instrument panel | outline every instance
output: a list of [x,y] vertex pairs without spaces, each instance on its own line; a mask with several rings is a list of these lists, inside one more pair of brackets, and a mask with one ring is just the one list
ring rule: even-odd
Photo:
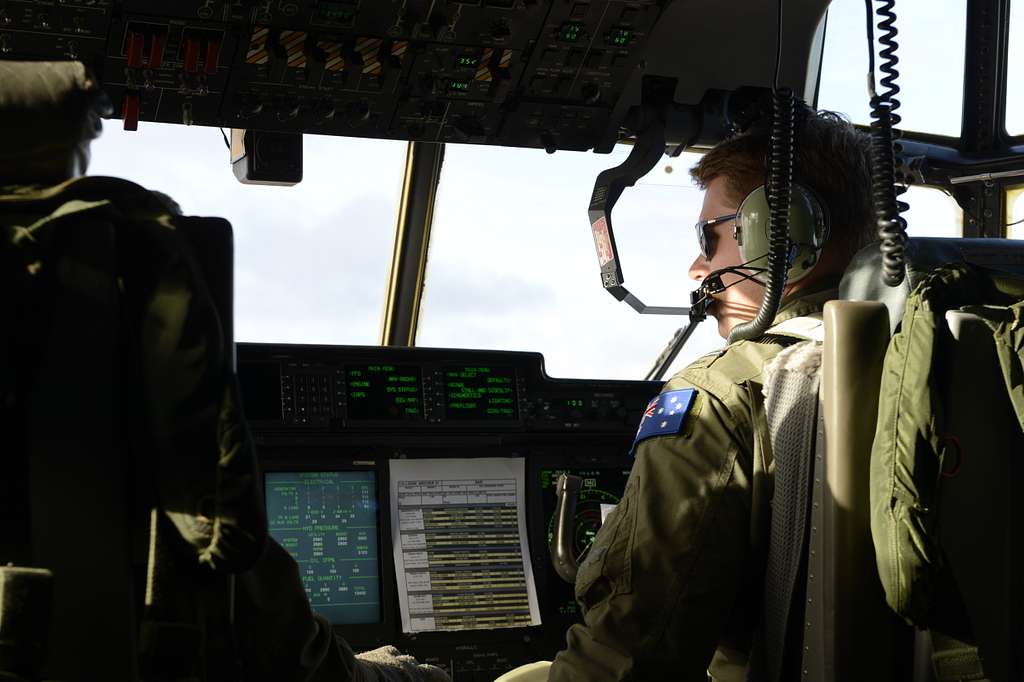
[[261,460],[270,534],[297,559],[310,602],[357,651],[392,644],[423,661],[444,667],[456,682],[489,681],[520,664],[552,657],[563,647],[566,629],[579,618],[571,587],[556,575],[547,552],[555,505],[554,482],[562,471],[582,476],[583,486],[575,516],[575,553],[582,560],[604,518],[622,497],[632,462],[627,453],[646,404],[661,389],[658,382],[559,380],[545,375],[542,356],[534,353],[440,349],[277,345],[238,343],[237,363],[244,408]]
[[581,150],[608,151],[616,140],[619,125],[611,116],[639,63],[645,43],[667,2],[661,0],[125,0],[0,0],[0,59],[80,59],[94,69],[128,130],[148,121],[285,132]]

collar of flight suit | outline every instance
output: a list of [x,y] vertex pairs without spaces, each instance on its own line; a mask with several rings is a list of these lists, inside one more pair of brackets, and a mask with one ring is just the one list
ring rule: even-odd
[[[680,371],[665,384],[663,391],[690,386],[694,386],[730,403],[729,396],[747,381],[760,377],[765,362],[775,355],[784,346],[778,345],[779,335],[773,335],[770,330],[759,339],[731,343],[696,360]],[[802,317],[819,317],[824,303],[835,298],[838,292],[838,281],[833,278],[827,278],[816,284],[797,292],[785,301],[773,321],[773,327],[787,321]]]
[[800,290],[796,292],[783,302],[772,324],[774,326],[791,319],[820,313],[824,305],[827,301],[835,299],[838,295],[838,278],[828,278],[804,290]]

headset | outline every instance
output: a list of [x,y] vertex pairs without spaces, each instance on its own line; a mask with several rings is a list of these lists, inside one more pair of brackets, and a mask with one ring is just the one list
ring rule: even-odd
[[[803,185],[793,182],[789,213],[789,230],[790,250],[788,258],[789,266],[787,283],[798,281],[810,273],[818,262],[830,232],[830,222],[827,209],[814,192]],[[767,256],[770,244],[769,223],[770,209],[765,186],[762,185],[751,191],[741,203],[736,215],[734,235],[740,251],[742,267],[756,271],[752,278],[762,283],[767,279]]]

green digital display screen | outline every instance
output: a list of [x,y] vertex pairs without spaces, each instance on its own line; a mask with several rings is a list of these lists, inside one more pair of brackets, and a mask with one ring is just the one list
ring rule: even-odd
[[420,371],[418,367],[383,364],[347,365],[345,371],[347,402],[347,418],[357,420],[422,420],[422,393]]
[[447,419],[493,420],[513,420],[517,418],[517,407],[514,369],[485,366],[456,366],[444,368],[444,386],[445,414]]
[[478,66],[481,58],[478,55],[464,54],[458,56],[456,59],[456,66],[464,68],[474,68]]
[[447,90],[451,93],[467,92],[469,91],[471,80],[453,79],[448,82]]
[[342,2],[321,2],[317,5],[315,19],[316,23],[324,23],[347,26],[353,24],[356,14],[356,8],[353,4]]
[[559,30],[559,39],[566,42],[578,42],[582,36],[584,31],[584,26],[582,22],[569,21],[562,24]]
[[633,34],[632,30],[624,28],[612,28],[606,35],[606,43],[610,45],[619,46],[624,46],[628,45],[632,38]]

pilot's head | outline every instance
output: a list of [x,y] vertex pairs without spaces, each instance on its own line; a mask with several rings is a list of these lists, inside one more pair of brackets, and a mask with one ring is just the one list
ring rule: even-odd
[[78,62],[34,62],[0,61],[0,185],[17,184],[56,184],[84,173],[89,161],[89,144],[101,131],[100,116],[109,113],[110,102],[83,65]]
[[[794,166],[794,182],[806,187],[823,208],[828,230],[820,256],[806,274],[786,286],[785,295],[836,281],[858,249],[874,240],[870,191],[869,138],[840,116],[830,112],[813,112],[808,109],[798,128]],[[740,265],[762,254],[742,253],[736,238],[736,220],[732,218],[746,198],[766,181],[766,162],[770,142],[768,129],[759,127],[722,142],[707,153],[691,171],[693,178],[706,191],[699,220],[705,222],[703,251],[690,266],[690,278],[701,281],[713,271]],[[709,313],[718,320],[720,334],[727,338],[734,325],[754,319],[759,309],[765,287],[736,273],[722,274],[722,283],[729,287],[715,296]]]

